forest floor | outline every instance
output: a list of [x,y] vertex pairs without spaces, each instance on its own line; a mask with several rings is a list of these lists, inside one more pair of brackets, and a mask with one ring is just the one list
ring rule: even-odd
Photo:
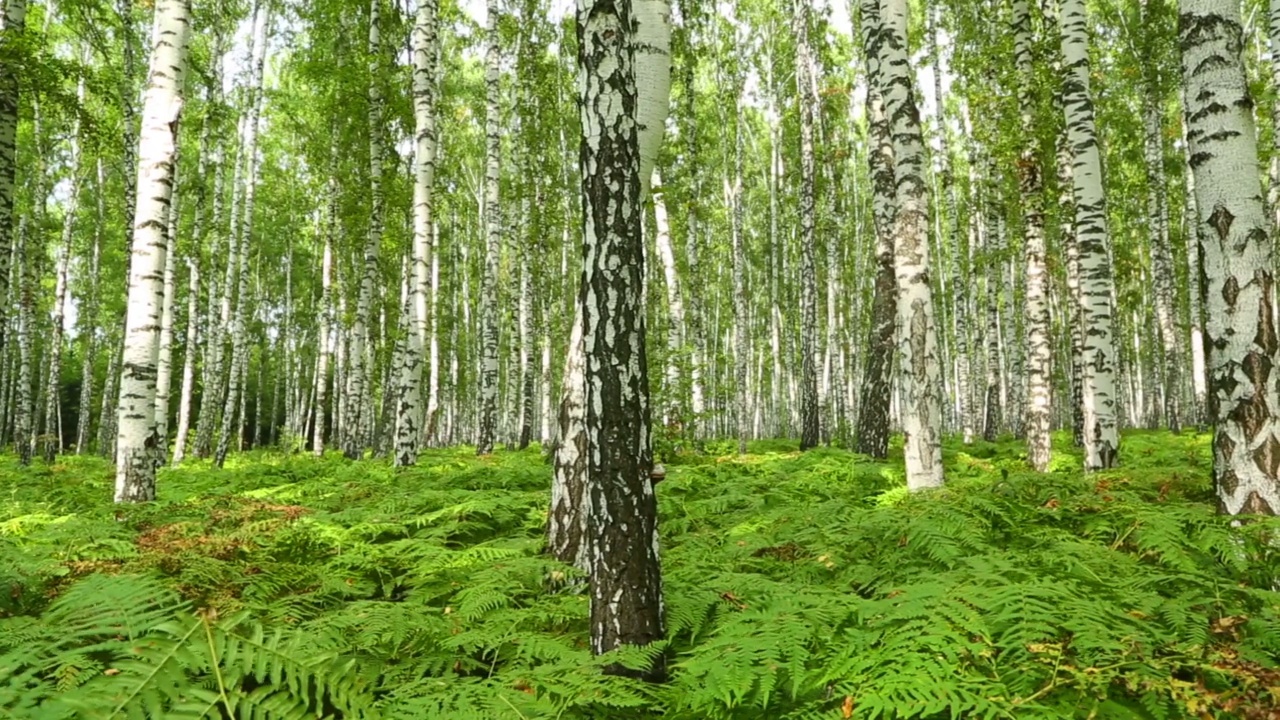
[[[71,457],[27,469],[0,457],[0,715],[6,718],[187,717],[579,718],[1280,718],[1280,551],[1275,520],[1234,527],[1214,514],[1207,436],[1131,433],[1124,438],[1123,469],[1084,477],[1077,453],[1057,451],[1049,475],[1030,473],[1018,442],[947,444],[948,487],[916,497],[905,493],[900,453],[885,464],[831,448],[800,455],[791,442],[760,442],[739,459],[726,443],[667,459],[667,478],[659,487],[670,681],[661,686],[601,675],[587,648],[587,599],[571,570],[542,556],[551,467],[537,449],[476,459],[467,448],[427,452],[416,469],[397,472],[377,462],[266,453],[242,453],[222,471],[198,463],[160,473],[158,502],[132,508],[111,505],[112,469],[101,459]],[[645,662],[634,650],[622,662]]]

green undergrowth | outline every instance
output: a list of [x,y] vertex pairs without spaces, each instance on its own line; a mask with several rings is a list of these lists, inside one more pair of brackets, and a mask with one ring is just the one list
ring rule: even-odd
[[23,470],[9,457],[0,461],[0,715],[7,718],[573,718],[1273,718],[1280,712],[1280,594],[1274,592],[1280,565],[1274,520],[1237,527],[1213,514],[1206,436],[1127,435],[1121,470],[1084,477],[1076,453],[1056,452],[1050,475],[1029,473],[1017,442],[947,444],[948,487],[912,497],[905,492],[900,456],[885,465],[833,448],[799,454],[789,442],[758,443],[741,459],[713,442],[705,454],[670,457],[659,489],[668,636],[671,680],[660,686],[601,675],[602,662],[643,663],[644,652],[598,661],[587,650],[587,600],[573,571],[541,555],[551,468],[536,449],[476,460],[466,449],[428,452],[416,469],[397,473],[380,462],[251,453],[236,457],[225,471],[198,464],[161,473],[159,502],[121,509],[110,504],[112,470],[99,459],[72,458]]

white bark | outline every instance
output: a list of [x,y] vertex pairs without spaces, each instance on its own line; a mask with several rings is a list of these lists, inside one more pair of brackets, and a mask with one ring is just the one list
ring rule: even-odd
[[661,145],[669,110],[671,83],[671,13],[670,0],[632,0],[632,12],[636,23],[632,43],[635,54],[635,76],[638,94],[636,115],[640,160],[640,172],[642,187],[642,200],[649,194],[651,181]]
[[1026,133],[1019,163],[1021,193],[1024,207],[1024,241],[1026,284],[1026,299],[1025,303],[1027,392],[1024,413],[1029,464],[1038,472],[1046,472],[1050,460],[1051,438],[1051,366],[1050,327],[1042,170],[1037,152],[1038,142],[1034,133],[1035,73],[1032,55],[1033,39],[1029,0],[1013,0],[1013,18],[1018,68],[1021,77],[1019,103],[1022,108],[1022,130]]
[[331,177],[329,181],[329,195],[327,204],[321,276],[322,292],[319,325],[319,346],[317,352],[317,365],[315,381],[315,416],[311,451],[318,457],[324,454],[327,414],[327,398],[329,366],[333,354],[332,347],[334,340],[331,334],[334,328],[335,316],[332,294],[332,241],[336,224],[336,181]]
[[172,462],[174,466],[180,465],[185,457],[187,439],[190,429],[192,402],[195,380],[195,361],[198,350],[200,321],[199,310],[199,296],[200,280],[198,258],[194,256],[188,259],[188,296],[186,338],[178,416],[178,423]]
[[1276,514],[1280,507],[1280,424],[1277,420],[1280,396],[1273,374],[1280,360],[1274,305],[1274,251],[1257,173],[1260,168],[1251,100],[1242,61],[1240,6],[1232,0],[1181,0],[1179,24],[1191,165],[1196,183],[1198,236],[1206,285],[1206,333],[1208,337],[1214,468],[1220,511],[1227,514]]
[[138,147],[137,202],[132,246],[134,257],[131,265],[118,416],[116,502],[148,501],[155,498],[155,471],[159,439],[155,427],[155,381],[163,284],[163,268],[168,250],[166,235],[178,120],[182,106],[181,91],[189,35],[190,13],[187,0],[158,0],[156,12],[148,87],[144,101],[142,130]]
[[488,0],[488,23],[485,68],[486,106],[485,135],[486,158],[483,190],[484,202],[485,247],[484,270],[481,281],[480,340],[481,346],[477,454],[486,455],[493,452],[497,431],[499,324],[499,314],[497,289],[501,235],[500,179],[501,163],[498,9],[496,0]]
[[1112,296],[1113,285],[1101,160],[1090,92],[1090,65],[1085,0],[1062,0],[1062,52],[1066,76],[1063,99],[1067,128],[1074,159],[1073,172],[1076,225],[1079,247],[1081,313],[1084,333],[1082,382],[1084,417],[1083,435],[1086,470],[1106,469],[1116,465],[1119,449],[1116,410],[1116,350],[1114,341]]
[[817,283],[816,256],[817,244],[816,211],[816,163],[814,143],[815,123],[814,115],[818,110],[818,99],[814,90],[813,78],[816,71],[809,40],[810,0],[794,0],[793,31],[796,37],[796,80],[798,96],[800,135],[800,182],[799,199],[801,262],[800,272],[801,330],[801,449],[806,450],[817,446],[820,440],[820,418],[817,369]]
[[[435,262],[433,242],[433,186],[437,148],[436,113],[437,49],[437,0],[420,0],[412,36],[413,64],[413,96],[415,121],[413,223],[414,240],[412,257],[413,281],[414,334],[421,367],[426,364],[429,375],[425,414],[419,421],[420,438],[429,444],[434,441],[435,420],[439,405],[434,323],[429,306],[434,309],[432,267]],[[423,355],[429,348],[433,356],[431,362]],[[413,379],[421,388],[422,372]]]
[[941,447],[941,366],[931,286],[928,238],[928,201],[923,173],[923,145],[907,49],[907,0],[880,0],[883,40],[880,59],[886,113],[891,120],[897,169],[897,216],[895,222],[895,269],[897,288],[899,386],[902,392],[901,418],[905,437],[904,451],[908,485],[912,490],[941,486],[944,480]]
[[179,193],[178,188],[179,164],[179,153],[175,151],[173,162],[173,173],[169,216],[166,222],[166,239],[169,250],[166,254],[163,278],[163,291],[157,372],[155,413],[157,434],[160,444],[158,451],[162,463],[167,455],[169,410],[169,399],[172,376],[172,347],[176,285],[177,238]]

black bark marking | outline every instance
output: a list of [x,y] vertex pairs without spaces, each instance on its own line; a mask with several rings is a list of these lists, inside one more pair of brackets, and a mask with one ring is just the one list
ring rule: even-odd
[[1214,451],[1216,456],[1222,458],[1229,458],[1234,452],[1235,446],[1235,442],[1227,433],[1218,432],[1214,439]]
[[1250,395],[1240,400],[1228,415],[1229,419],[1239,424],[1243,431],[1246,439],[1251,439],[1257,436],[1266,425],[1270,417],[1270,411],[1264,393],[1257,388]]
[[1233,276],[1228,278],[1223,287],[1222,292],[1222,296],[1227,306],[1227,310],[1234,310],[1239,293],[1239,285],[1235,277]]
[[1239,484],[1238,479],[1234,471],[1228,469],[1219,479],[1219,487],[1223,495],[1228,497],[1234,494]]
[[1230,229],[1235,219],[1234,215],[1223,205],[1218,205],[1209,219],[1209,223],[1218,233],[1220,240],[1225,241],[1229,235]]
[[1267,358],[1274,357],[1280,346],[1277,339],[1272,307],[1273,280],[1270,272],[1264,269],[1260,269],[1255,272],[1255,278],[1262,290],[1262,296],[1259,301],[1258,328],[1253,341]]
[[1243,369],[1254,386],[1255,393],[1265,390],[1272,370],[1273,364],[1269,356],[1254,352],[1250,352],[1242,364]]
[[1276,479],[1280,473],[1280,442],[1273,434],[1253,452],[1253,459],[1257,467],[1269,478]]
[[1259,515],[1272,516],[1276,514],[1275,511],[1266,500],[1261,497],[1257,491],[1252,491],[1249,495],[1241,509],[1239,514],[1244,515]]

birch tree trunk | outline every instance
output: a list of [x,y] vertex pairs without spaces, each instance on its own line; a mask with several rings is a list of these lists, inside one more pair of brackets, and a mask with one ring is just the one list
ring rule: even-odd
[[198,254],[188,259],[188,286],[187,324],[178,417],[178,423],[172,462],[174,466],[179,466],[184,459],[190,426],[195,377],[195,365],[198,348],[200,322],[199,309],[199,296],[200,280]]
[[357,459],[363,455],[369,431],[375,420],[367,405],[373,394],[373,370],[367,358],[374,317],[374,294],[378,281],[378,262],[382,238],[385,208],[383,181],[384,149],[383,97],[378,78],[381,67],[382,42],[380,30],[381,0],[370,0],[367,47],[370,79],[368,90],[368,118],[371,213],[363,254],[363,262],[355,318],[350,335],[344,402],[346,415],[342,443],[343,453],[350,459]]
[[815,70],[809,40],[810,0],[794,0],[793,32],[796,38],[796,77],[800,123],[800,170],[801,182],[799,200],[801,260],[800,276],[801,286],[801,451],[816,447],[820,441],[820,416],[818,392],[817,357],[816,199],[815,194],[816,164],[814,144],[814,115],[818,101],[814,93],[813,76]]
[[[1197,219],[1198,215],[1194,173],[1188,170],[1185,174],[1186,197],[1184,210],[1185,236],[1187,240],[1188,288],[1190,314],[1189,337],[1191,344],[1194,406],[1191,417],[1198,427],[1203,427],[1206,419],[1208,392],[1208,379],[1206,365],[1206,349],[1204,339],[1204,287],[1202,283],[1200,252],[1203,240],[1200,236],[1203,230]],[[1183,150],[1189,167],[1190,156],[1189,142],[1184,142]],[[1187,127],[1184,119],[1182,137],[1186,138]],[[1182,102],[1184,109],[1188,104],[1184,94]]]
[[[0,298],[7,298],[11,251],[14,245],[17,154],[16,137],[19,114],[20,90],[16,73],[6,72],[0,75]],[[27,0],[4,0],[0,17],[0,45],[7,49],[16,45],[25,31]],[[7,357],[7,317],[10,310],[6,307],[0,309],[0,358]]]
[[156,370],[163,285],[163,268],[168,250],[167,225],[177,140],[177,125],[182,105],[182,87],[191,14],[186,0],[159,0],[156,9],[151,63],[138,151],[139,163],[133,253],[130,275],[123,360],[121,369],[115,502],[149,501],[155,499],[155,472],[159,442],[155,421]]
[[329,181],[329,194],[327,206],[321,276],[322,291],[319,324],[319,347],[317,351],[317,365],[315,381],[315,416],[312,441],[312,451],[318,457],[323,456],[325,445],[326,415],[329,368],[334,340],[331,334],[334,326],[334,302],[332,296],[332,243],[336,221],[336,180],[331,177]]
[[686,343],[686,321],[684,304],[680,285],[679,272],[671,237],[670,223],[660,174],[655,170],[651,184],[654,209],[656,236],[655,246],[658,259],[662,266],[668,302],[668,342],[669,350],[664,373],[668,404],[664,411],[664,420],[666,424],[678,423],[683,415],[684,407],[681,398],[683,391],[680,372],[681,360],[687,352]]
[[861,0],[862,45],[868,73],[867,102],[870,131],[868,155],[873,188],[873,219],[876,267],[870,325],[856,433],[857,452],[879,459],[887,458],[888,448],[897,296],[898,292],[894,268],[893,223],[896,214],[894,152],[888,117],[885,112],[880,54],[882,41],[879,0]]
[[1101,160],[1090,92],[1090,65],[1085,0],[1062,0],[1062,52],[1066,74],[1063,98],[1067,128],[1073,155],[1073,179],[1079,252],[1081,311],[1084,336],[1082,373],[1085,467],[1089,471],[1112,468],[1118,460],[1119,440],[1117,426],[1115,373],[1117,356],[1113,334],[1113,285]]
[[591,571],[587,524],[589,515],[587,506],[586,485],[588,454],[586,426],[585,349],[584,343],[582,306],[580,301],[572,323],[563,375],[558,423],[559,429],[554,452],[554,476],[548,525],[548,544],[550,554],[562,562],[572,565],[588,575]]
[[898,291],[897,314],[899,331],[898,353],[907,482],[912,491],[943,485],[941,442],[941,366],[930,277],[928,234],[928,201],[923,173],[923,145],[907,50],[907,0],[881,0],[882,43],[880,61],[886,115],[891,119],[896,167],[895,271]]
[[[1271,214],[1272,232],[1280,237],[1280,132],[1274,132],[1272,153],[1268,176],[1269,180],[1268,201]],[[1271,64],[1273,87],[1280,88],[1280,0],[1270,0],[1269,9],[1269,33]],[[1276,97],[1271,106],[1272,128],[1280,128],[1280,96]]]
[[1213,445],[1214,471],[1220,513],[1274,515],[1280,508],[1280,424],[1277,419],[1280,397],[1272,372],[1280,362],[1274,305],[1274,255],[1267,216],[1255,171],[1260,168],[1250,94],[1241,57],[1242,35],[1239,5],[1232,0],[1181,0],[1179,23],[1191,169],[1195,174],[1202,276],[1205,287],[1211,419],[1215,429]]
[[[747,379],[748,364],[750,360],[748,304],[746,278],[748,259],[743,236],[743,172],[744,120],[741,105],[746,100],[743,96],[743,76],[738,72],[732,84],[735,95],[733,103],[738,109],[734,117],[734,147],[733,178],[727,189],[731,215],[731,242],[732,262],[734,386],[736,431],[739,455],[746,455],[750,426],[748,411],[749,390]],[[808,0],[798,0],[798,4]]]
[[[434,281],[431,274],[435,250],[433,246],[433,185],[438,142],[436,126],[437,36],[438,31],[437,0],[420,0],[412,36],[413,52],[413,96],[415,121],[413,223],[414,242],[412,255],[413,279],[414,330],[421,362],[426,363],[429,379],[425,414],[419,422],[420,442],[432,443],[439,407],[437,365],[422,354],[435,351],[435,329],[429,308],[433,308]],[[417,381],[421,388],[422,373],[418,372]]]
[[[598,656],[624,645],[647,645],[664,637],[662,598],[650,429],[649,391],[641,292],[644,272],[640,162],[637,116],[636,58],[631,29],[634,21],[630,0],[578,0],[578,68],[582,130],[581,160],[584,230],[583,297],[588,465],[587,480],[591,581],[591,645]],[[606,671],[658,680],[665,676],[665,663],[660,656],[653,667],[638,672],[614,665]]]
[[[21,464],[25,466],[30,463],[33,451],[33,419],[32,374],[34,358],[33,346],[35,291],[36,278],[32,277],[37,252],[31,248],[31,215],[26,215],[20,220],[14,254],[16,266],[17,330],[18,360],[14,396],[14,445]],[[41,179],[44,172],[39,168],[32,174]],[[37,197],[43,197],[43,190],[38,187],[34,192]],[[37,179],[34,184],[41,185],[41,180]],[[40,124],[38,119],[35,124],[38,130]]]
[[497,411],[499,375],[499,315],[497,289],[501,235],[500,181],[501,161],[498,10],[496,0],[488,0],[488,23],[485,68],[486,106],[485,137],[486,157],[484,187],[485,258],[481,286],[480,334],[481,350],[479,394],[479,418],[477,438],[477,454],[482,456],[493,453],[497,432]]
[[1021,77],[1019,103],[1022,108],[1022,126],[1026,135],[1018,167],[1024,214],[1024,243],[1026,278],[1026,300],[1025,304],[1027,379],[1025,422],[1029,465],[1038,472],[1045,472],[1049,465],[1051,444],[1051,366],[1050,327],[1042,171],[1037,153],[1037,140],[1032,131],[1035,126],[1033,111],[1037,101],[1031,88],[1035,87],[1031,14],[1028,0],[1013,0],[1013,17],[1016,59]]
[[172,347],[174,316],[174,304],[176,292],[176,275],[179,190],[178,185],[180,152],[176,149],[174,154],[169,216],[166,222],[169,250],[166,254],[163,277],[163,293],[157,367],[155,415],[157,433],[160,444],[158,450],[161,463],[167,459],[169,419],[169,399],[172,377]]
[[105,171],[103,160],[99,158],[96,163],[96,194],[95,223],[87,277],[88,288],[80,308],[81,351],[82,355],[81,374],[82,380],[77,428],[76,455],[84,454],[89,450],[94,392],[94,359],[99,345],[96,340],[97,324],[96,320],[99,302],[99,273],[101,253],[101,242],[105,213],[104,185]]
[[398,397],[395,422],[395,446],[393,462],[396,467],[410,467],[416,464],[421,434],[421,399],[422,347],[419,341],[416,305],[417,286],[416,259],[411,257],[403,262],[400,323],[393,360],[397,375],[396,386]]

